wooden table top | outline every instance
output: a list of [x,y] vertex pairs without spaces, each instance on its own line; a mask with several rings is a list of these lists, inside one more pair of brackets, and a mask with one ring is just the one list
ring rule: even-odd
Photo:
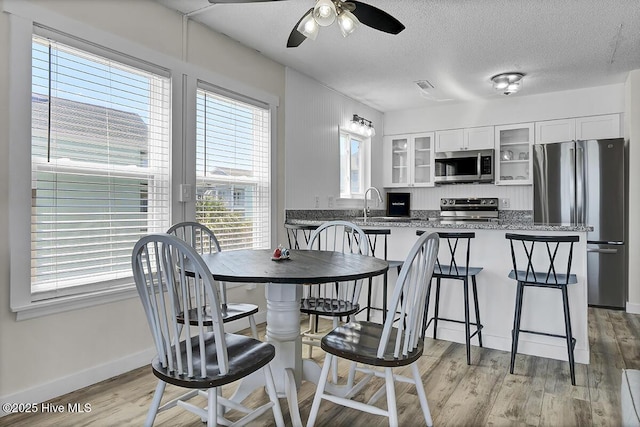
[[265,283],[310,284],[352,280],[376,276],[384,273],[388,268],[388,262],[378,258],[356,254],[327,251],[307,250],[290,250],[290,259],[275,261],[271,259],[272,251],[268,249],[258,250],[224,251],[212,254],[203,254],[202,258],[216,280],[228,282]]

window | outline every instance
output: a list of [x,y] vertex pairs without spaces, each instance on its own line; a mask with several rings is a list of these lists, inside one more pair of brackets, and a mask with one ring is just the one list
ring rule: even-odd
[[370,139],[341,130],[340,133],[340,198],[362,198],[368,182],[367,169],[366,164],[368,157],[365,142]]
[[130,65],[131,60],[119,62],[112,58],[117,55],[109,52],[109,58],[95,54],[97,47],[85,50],[58,42],[55,37],[48,38],[34,35],[32,41],[31,197],[31,294],[34,301],[53,297],[132,285],[130,260],[132,247],[141,236],[153,232],[163,232],[169,227],[170,125],[170,79],[166,76]]
[[224,250],[251,248],[270,248],[270,111],[268,106],[223,95],[215,91],[201,88],[197,90],[196,127],[196,221],[204,224],[213,230]]

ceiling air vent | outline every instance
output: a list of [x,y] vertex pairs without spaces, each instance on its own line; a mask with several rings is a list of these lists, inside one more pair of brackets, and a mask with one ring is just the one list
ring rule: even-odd
[[425,80],[420,80],[415,82],[421,91],[429,93],[430,90],[434,89],[434,87],[429,81]]
[[421,96],[425,98],[430,100],[440,102],[453,100],[450,98],[443,97],[441,92],[436,89],[428,80],[419,80],[414,82],[418,87],[419,92]]

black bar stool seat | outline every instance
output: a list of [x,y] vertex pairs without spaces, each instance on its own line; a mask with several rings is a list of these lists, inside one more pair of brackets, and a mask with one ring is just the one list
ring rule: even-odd
[[285,223],[284,226],[287,233],[288,244],[290,249],[306,249],[311,235],[318,227],[318,225],[297,224],[293,224]]
[[[440,249],[447,248],[451,260],[449,264],[442,264],[437,258],[432,277],[436,279],[436,291],[434,316],[427,321],[425,316],[424,330],[426,330],[433,321],[433,338],[436,339],[438,320],[465,324],[465,338],[467,362],[469,366],[471,359],[471,338],[477,336],[479,347],[483,347],[482,340],[482,325],[480,319],[479,305],[477,295],[477,286],[476,277],[484,268],[469,266],[470,246],[471,239],[475,238],[475,232],[439,232],[438,234],[441,240]],[[453,319],[441,317],[439,313],[439,306],[440,288],[442,279],[462,280],[463,284],[464,304],[464,320]],[[469,309],[469,277],[471,281],[471,285],[475,315],[475,322],[470,322]],[[431,282],[427,290],[427,314],[430,301]],[[424,234],[423,229],[416,232],[418,236]],[[475,331],[471,334],[471,326],[475,326]],[[464,265],[460,262],[464,255]]]
[[[579,241],[579,236],[544,236],[526,235],[507,233],[504,238],[509,239],[513,265],[508,277],[517,281],[517,285],[511,353],[510,373],[514,374],[514,370],[520,332],[566,339],[571,381],[575,387],[575,369],[574,352],[576,341],[572,335],[567,285],[577,284],[577,276],[571,273],[571,266],[574,243]],[[545,332],[521,329],[521,319],[524,291],[525,287],[553,288],[561,291],[563,305],[565,329],[565,335],[554,334]],[[559,260],[566,258],[566,269],[558,266]]]

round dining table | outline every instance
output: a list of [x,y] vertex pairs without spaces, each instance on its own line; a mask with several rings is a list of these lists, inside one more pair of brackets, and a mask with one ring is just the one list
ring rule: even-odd
[[[288,259],[272,260],[272,250],[267,249],[227,251],[201,255],[216,281],[243,283],[266,283],[267,318],[266,327],[266,340],[276,348],[276,356],[272,362],[274,379],[279,396],[287,398],[293,426],[302,425],[297,400],[297,388],[303,379],[317,383],[320,375],[320,366],[312,360],[302,358],[302,343],[300,331],[300,304],[303,285],[337,282],[369,278],[383,274],[388,270],[388,262],[378,258],[356,254],[313,250],[290,250]],[[259,375],[252,375],[241,382],[232,399],[239,402],[258,387],[262,386],[263,380]],[[337,386],[333,393],[340,394],[340,390]]]

